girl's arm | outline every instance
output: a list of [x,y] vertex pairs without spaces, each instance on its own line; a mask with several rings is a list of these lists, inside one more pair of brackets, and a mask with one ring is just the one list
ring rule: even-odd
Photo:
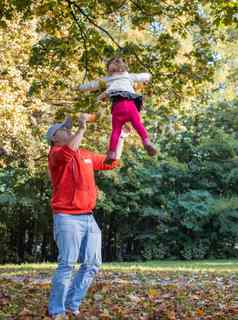
[[78,88],[80,91],[97,91],[95,90],[99,89],[100,80],[95,80],[88,82],[89,83],[81,84],[79,85]]
[[135,82],[140,82],[144,83],[149,82],[151,78],[151,74],[149,73],[130,73],[129,75],[132,81]]
[[91,81],[85,84],[81,84],[78,88],[79,90],[84,91],[88,90],[89,91],[95,91],[99,89],[104,90],[107,88],[107,77],[102,77],[104,78],[99,78],[101,79]]

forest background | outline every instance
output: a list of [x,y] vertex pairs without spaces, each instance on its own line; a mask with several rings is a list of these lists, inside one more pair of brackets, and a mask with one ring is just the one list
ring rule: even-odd
[[237,1],[185,1],[107,0],[101,1],[87,0],[39,0],[1,0],[0,43],[0,142],[8,154],[0,159],[0,263],[56,261],[56,249],[52,236],[52,213],[50,207],[50,183],[47,173],[47,158],[48,148],[45,138],[46,129],[55,121],[62,121],[67,113],[76,119],[79,112],[100,112],[98,122],[89,125],[83,145],[95,151],[105,152],[111,128],[110,119],[110,103],[99,103],[95,100],[99,92],[83,94],[71,89],[83,82],[103,76],[105,72],[105,62],[116,53],[122,55],[128,63],[131,72],[151,72],[152,80],[147,86],[137,86],[136,90],[144,95],[145,105],[142,114],[143,120],[160,152],[155,160],[146,155],[136,134],[132,135],[127,139],[122,159],[123,165],[118,171],[97,173],[96,178],[100,192],[95,214],[103,234],[103,261],[127,261],[131,260],[229,258],[238,256],[238,71],[238,5]]

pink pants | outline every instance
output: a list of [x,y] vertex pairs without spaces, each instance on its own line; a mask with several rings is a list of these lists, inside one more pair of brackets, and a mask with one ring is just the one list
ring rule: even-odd
[[115,152],[121,132],[123,125],[127,122],[131,122],[134,128],[140,136],[144,144],[148,138],[148,134],[141,120],[140,114],[137,109],[133,100],[123,99],[114,104],[113,106],[112,115],[112,132],[110,142],[109,151]]

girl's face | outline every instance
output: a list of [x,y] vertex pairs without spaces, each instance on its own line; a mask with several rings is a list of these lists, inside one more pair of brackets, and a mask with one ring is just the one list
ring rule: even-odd
[[123,59],[114,59],[116,60],[112,60],[108,66],[108,73],[112,74],[115,73],[123,72],[125,71],[124,68],[124,64],[122,60]]

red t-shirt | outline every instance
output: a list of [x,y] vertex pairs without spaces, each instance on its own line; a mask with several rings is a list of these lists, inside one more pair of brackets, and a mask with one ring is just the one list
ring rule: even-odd
[[96,203],[96,187],[94,174],[94,170],[110,170],[119,166],[119,162],[115,161],[110,165],[104,163],[105,156],[96,154],[85,149],[81,149],[74,151],[66,145],[64,146],[55,146],[51,147],[48,157],[48,165],[52,186],[52,191],[51,206],[54,213],[78,214],[92,211],[95,207]]

